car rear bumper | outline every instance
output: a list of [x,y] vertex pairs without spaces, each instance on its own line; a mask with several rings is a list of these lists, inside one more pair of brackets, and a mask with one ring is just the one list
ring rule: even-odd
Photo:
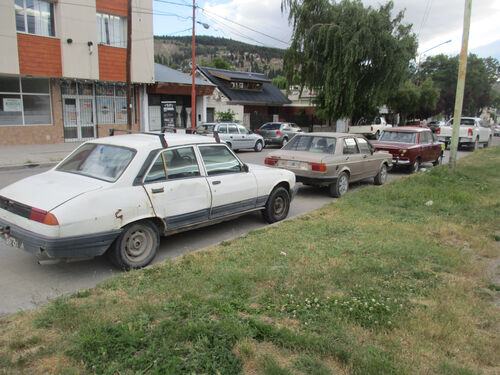
[[413,164],[409,161],[411,160],[401,160],[398,158],[394,158],[392,159],[392,163],[394,166],[401,165],[408,165]]
[[44,253],[52,258],[70,258],[91,257],[103,255],[107,250],[115,239],[121,234],[122,230],[116,230],[105,232],[84,235],[59,238],[49,237],[26,230],[16,225],[0,220],[0,233],[5,240],[14,239],[17,244],[22,244],[22,249],[34,255],[38,255]]
[[321,176],[315,177],[296,175],[296,181],[304,184],[317,185],[328,185],[337,181],[338,177],[336,176]]

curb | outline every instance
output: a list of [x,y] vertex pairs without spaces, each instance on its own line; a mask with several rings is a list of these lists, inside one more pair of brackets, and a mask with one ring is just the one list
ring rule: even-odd
[[0,166],[0,171],[7,171],[18,170],[36,168],[41,167],[39,168],[51,167],[56,165],[60,162],[47,162],[43,163],[33,163],[14,165],[6,165]]

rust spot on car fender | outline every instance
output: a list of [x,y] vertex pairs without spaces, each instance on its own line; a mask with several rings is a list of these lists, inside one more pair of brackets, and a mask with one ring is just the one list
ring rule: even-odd
[[123,214],[121,214],[122,210],[123,209],[118,209],[115,213],[115,217],[118,219],[120,219],[120,223],[122,226],[123,222]]

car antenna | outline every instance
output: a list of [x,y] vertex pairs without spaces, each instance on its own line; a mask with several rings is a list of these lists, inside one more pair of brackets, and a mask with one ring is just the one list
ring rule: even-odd
[[116,132],[120,132],[130,134],[144,134],[151,135],[159,137],[161,143],[164,148],[168,148],[168,144],[164,136],[164,133],[158,133],[146,132],[130,130],[120,129],[116,129],[112,128],[110,129],[109,130],[109,136],[114,136],[115,131]]

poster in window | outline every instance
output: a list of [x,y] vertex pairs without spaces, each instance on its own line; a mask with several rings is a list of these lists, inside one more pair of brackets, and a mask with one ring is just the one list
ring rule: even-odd
[[171,128],[176,127],[176,112],[175,108],[176,102],[174,101],[161,101],[161,128],[163,133],[167,128]]
[[3,98],[3,111],[8,112],[21,112],[22,110],[22,103],[20,98]]

